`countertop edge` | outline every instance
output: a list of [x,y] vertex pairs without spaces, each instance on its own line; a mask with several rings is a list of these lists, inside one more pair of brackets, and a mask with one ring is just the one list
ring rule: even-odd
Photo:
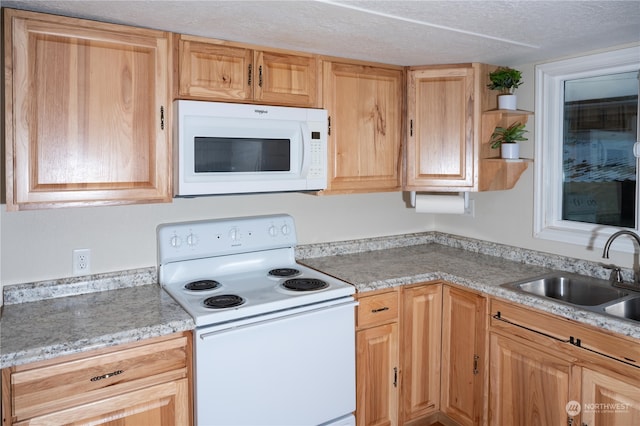
[[120,345],[129,343],[138,342],[152,338],[184,331],[191,331],[195,326],[194,322],[190,319],[184,320],[177,320],[153,326],[143,327],[105,335],[93,337],[63,344],[52,345],[4,354],[0,355],[0,369],[41,361],[52,359],[67,355],[71,355]]

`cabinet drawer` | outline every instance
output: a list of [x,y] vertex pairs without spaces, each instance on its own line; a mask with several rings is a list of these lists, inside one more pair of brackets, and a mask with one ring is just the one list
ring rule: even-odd
[[510,302],[493,299],[491,303],[491,330],[504,330],[530,340],[536,340],[539,344],[552,345],[557,349],[564,347],[577,350],[585,350],[590,353],[602,355],[640,368],[640,346],[634,339],[602,330],[596,329],[588,325],[579,323],[575,321],[532,309]]
[[10,380],[12,411],[12,418],[17,421],[87,403],[155,384],[179,379],[187,377],[188,357],[188,338],[184,335],[177,338],[132,347],[128,345],[123,349],[115,349],[111,351],[100,351],[98,354],[82,358],[70,357],[49,363],[39,363],[33,367],[27,366],[13,369]]
[[373,294],[375,295],[358,297],[359,305],[357,309],[357,327],[362,328],[383,323],[397,321],[398,317],[398,292],[394,290],[389,292]]

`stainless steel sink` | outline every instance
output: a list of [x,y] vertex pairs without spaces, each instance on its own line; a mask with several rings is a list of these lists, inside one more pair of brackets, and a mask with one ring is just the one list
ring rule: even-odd
[[537,278],[531,281],[516,284],[519,289],[525,292],[562,301],[576,305],[585,306],[591,306],[600,305],[623,297],[627,295],[625,291],[612,287],[607,281],[573,274],[554,274]]
[[567,272],[556,272],[517,282],[504,284],[501,286],[520,292],[575,306],[575,307],[625,320],[640,322],[640,292],[613,287],[608,280],[595,278]]
[[639,297],[635,297],[624,300],[606,307],[604,309],[606,313],[622,318],[640,321],[640,295]]

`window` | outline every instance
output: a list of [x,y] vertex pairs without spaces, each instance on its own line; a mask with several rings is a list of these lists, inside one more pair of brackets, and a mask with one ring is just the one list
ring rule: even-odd
[[[608,236],[620,228],[639,230],[639,190],[636,184],[640,171],[638,159],[634,153],[638,136],[640,46],[539,65],[536,69],[536,159],[534,232],[536,237],[593,247],[601,247]],[[631,252],[633,246],[630,241],[625,247],[621,241],[620,249]]]

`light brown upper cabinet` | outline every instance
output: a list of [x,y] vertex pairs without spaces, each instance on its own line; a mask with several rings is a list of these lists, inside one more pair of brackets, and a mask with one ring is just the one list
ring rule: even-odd
[[169,33],[30,12],[4,9],[6,179],[6,201],[8,210],[18,210],[50,207],[125,204],[147,202],[167,202],[171,200],[171,161],[169,96],[170,92],[169,60],[171,52]]
[[407,147],[405,157],[405,190],[443,192],[500,190],[512,188],[529,164],[527,160],[504,160],[499,157],[499,150],[491,149],[489,142],[495,127],[512,124],[517,121],[526,122],[532,112],[497,110],[497,92],[492,92],[487,88],[489,72],[497,68],[492,65],[471,63],[464,64],[410,67],[408,72],[407,109]]
[[479,67],[471,64],[444,67],[410,68],[408,76],[408,117],[405,190],[452,191],[469,191],[476,190],[478,169],[477,158],[480,106],[476,101],[478,97],[478,83]]
[[318,60],[316,56],[299,52],[291,52],[279,50],[261,50],[242,44],[184,35],[174,35],[177,52],[174,59],[179,63],[174,68],[178,74],[175,78],[177,86],[175,98],[241,102],[252,102],[268,104],[307,107],[316,107],[318,99]]
[[387,66],[356,62],[328,61],[323,63],[323,107],[328,110],[330,121],[328,147],[329,158],[328,177],[328,189],[323,193],[345,193],[391,191],[399,191],[401,187],[401,163],[402,133],[405,73],[402,67]]

